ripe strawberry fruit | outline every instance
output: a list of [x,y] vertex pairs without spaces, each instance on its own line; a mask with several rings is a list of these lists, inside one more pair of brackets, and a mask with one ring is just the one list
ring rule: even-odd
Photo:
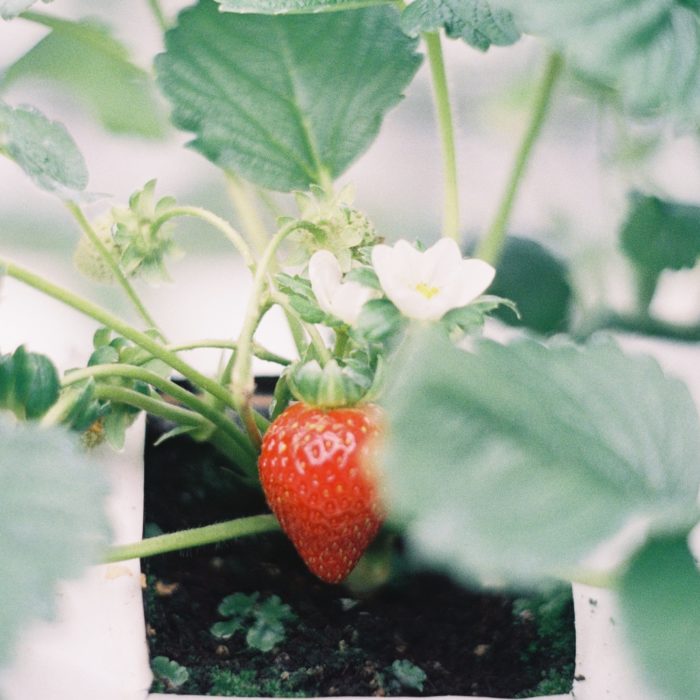
[[269,505],[286,533],[311,571],[325,582],[338,583],[349,574],[377,532],[383,520],[374,477],[371,473],[371,445],[379,432],[379,410],[373,406],[328,409],[314,408],[300,402],[290,406],[272,423],[265,435],[259,460],[260,479]]

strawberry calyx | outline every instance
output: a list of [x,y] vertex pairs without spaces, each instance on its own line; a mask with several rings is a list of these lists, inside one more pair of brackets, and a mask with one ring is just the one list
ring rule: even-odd
[[383,374],[383,364],[380,359],[373,367],[368,363],[352,358],[341,363],[335,359],[328,360],[323,366],[315,359],[297,364],[290,369],[287,377],[290,393],[298,400],[309,406],[327,409],[353,406],[361,402],[371,401],[377,395]]

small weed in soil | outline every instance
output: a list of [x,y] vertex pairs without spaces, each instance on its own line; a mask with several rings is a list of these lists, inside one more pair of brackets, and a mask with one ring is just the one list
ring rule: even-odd
[[[158,680],[158,689],[169,693],[280,697],[364,695],[488,695],[496,697],[523,697],[571,690],[574,661],[573,609],[569,589],[544,598],[525,599],[466,591],[441,575],[410,570],[397,548],[392,575],[384,586],[362,596],[341,586],[326,585],[309,573],[284,535],[276,533],[144,560],[148,586],[144,592],[151,656],[168,658],[188,670],[187,680],[176,688]],[[146,524],[151,532],[174,530],[266,511],[259,493],[241,488],[229,475],[226,464],[215,452],[180,437],[146,452]],[[256,640],[262,644],[249,644],[249,634]]]

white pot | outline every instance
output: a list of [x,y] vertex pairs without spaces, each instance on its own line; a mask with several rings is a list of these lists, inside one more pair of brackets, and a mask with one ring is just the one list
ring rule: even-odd
[[[174,696],[148,693],[151,677],[147,651],[139,561],[130,561],[122,564],[94,566],[82,580],[61,585],[59,593],[59,612],[55,622],[34,624],[22,638],[15,664],[0,677],[0,695],[6,700],[161,700]],[[621,631],[615,623],[617,612],[614,595],[609,591],[576,585],[574,589],[577,652],[574,689],[571,695],[547,696],[552,700],[665,700],[640,682],[626,651]],[[130,431],[125,452],[118,454],[103,451],[102,456],[112,484],[109,508],[117,544],[134,541],[141,537],[143,514],[143,424]],[[693,382],[691,390],[700,406],[700,378],[697,371],[697,347],[625,336],[620,341],[628,350],[640,350],[655,355],[668,371]],[[186,700],[203,700],[204,696],[178,696]]]

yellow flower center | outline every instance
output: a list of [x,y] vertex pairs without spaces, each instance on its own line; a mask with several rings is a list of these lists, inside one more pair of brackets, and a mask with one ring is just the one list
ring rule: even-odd
[[429,286],[428,284],[421,282],[416,285],[415,289],[422,295],[427,299],[430,299],[440,292],[439,287]]

